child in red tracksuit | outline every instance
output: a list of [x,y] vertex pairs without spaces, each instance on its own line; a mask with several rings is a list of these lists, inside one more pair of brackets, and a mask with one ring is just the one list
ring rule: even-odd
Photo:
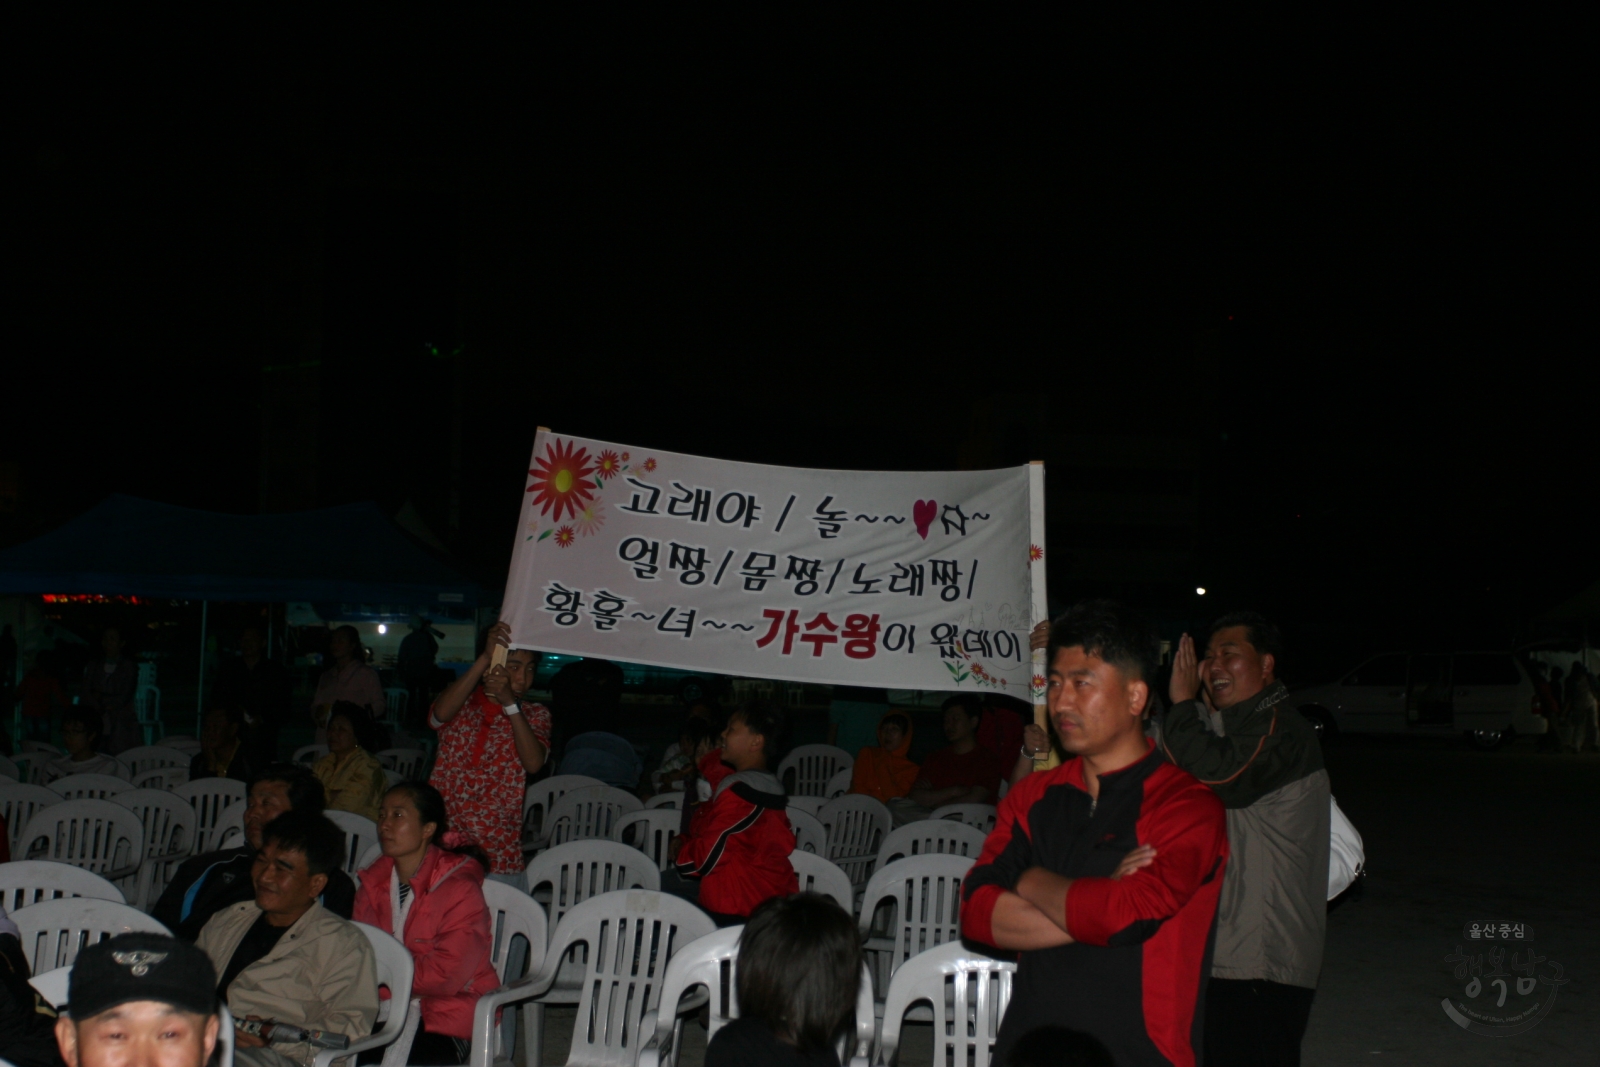
[[[705,755],[698,769],[712,791],[712,798],[695,809],[687,835],[674,839],[676,879],[664,878],[663,889],[693,898],[721,926],[740,924],[764,900],[799,892],[797,876],[788,858],[796,843],[786,814],[787,798],[780,783],[767,769],[769,752],[783,728],[783,712],[775,706],[754,706],[734,712],[722,737],[722,747]],[[697,895],[691,880],[699,882]]]

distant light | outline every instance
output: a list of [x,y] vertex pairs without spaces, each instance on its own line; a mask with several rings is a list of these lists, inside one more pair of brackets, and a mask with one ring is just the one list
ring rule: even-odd
[[1197,587],[1195,591],[1197,595],[1201,595],[1202,596],[1206,594],[1206,589],[1203,587]]
[[[377,627],[378,634],[382,635],[387,633],[387,625],[379,623]],[[1203,589],[1199,592],[1203,593]]]

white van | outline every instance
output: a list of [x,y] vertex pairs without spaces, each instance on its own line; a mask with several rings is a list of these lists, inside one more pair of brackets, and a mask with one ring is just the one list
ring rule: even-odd
[[1294,691],[1290,697],[1320,732],[1440,734],[1463,733],[1474,747],[1493,750],[1515,735],[1539,735],[1548,732],[1547,720],[1535,712],[1535,690],[1522,663],[1510,652],[1398,653],[1377,654],[1334,683]]

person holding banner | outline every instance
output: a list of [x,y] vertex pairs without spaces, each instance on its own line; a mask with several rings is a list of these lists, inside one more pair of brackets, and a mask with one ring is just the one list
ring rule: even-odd
[[430,713],[430,723],[440,736],[438,754],[429,781],[442,795],[454,826],[482,845],[491,862],[490,877],[520,887],[524,862],[521,847],[522,806],[527,775],[539,772],[549,752],[552,726],[551,714],[543,705],[523,699],[533,680],[538,653],[525,649],[510,650],[504,666],[490,666],[494,647],[510,647],[510,624],[501,620],[488,631],[484,649],[470,667],[436,699]]

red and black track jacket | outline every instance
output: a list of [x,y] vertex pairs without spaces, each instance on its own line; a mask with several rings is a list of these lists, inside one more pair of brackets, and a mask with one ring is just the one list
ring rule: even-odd
[[720,748],[704,756],[698,769],[714,790],[713,800],[697,806],[675,865],[679,875],[700,879],[699,905],[710,913],[744,917],[765,900],[798,892],[798,878],[788,858],[796,843],[786,814],[787,798],[776,777],[764,771],[735,772],[721,762]]
[[[1204,984],[1209,973],[1216,911],[1228,849],[1224,808],[1213,792],[1153,750],[1143,760],[1100,778],[1098,799],[1086,793],[1081,761],[1076,758],[1049,772],[1032,773],[1012,789],[999,805],[997,824],[963,886],[963,934],[970,941],[993,945],[991,922],[996,900],[1034,866],[1074,879],[1066,897],[1066,930],[1076,943],[1021,953],[1013,993],[994,1051],[994,1062],[1004,1062],[1013,1042],[1039,1025],[1056,1025],[1087,1032],[1104,1043],[1119,1067],[1194,1066],[1200,1046]],[[1110,878],[1125,855],[1140,844],[1152,844],[1158,852],[1152,864],[1119,880]]]

